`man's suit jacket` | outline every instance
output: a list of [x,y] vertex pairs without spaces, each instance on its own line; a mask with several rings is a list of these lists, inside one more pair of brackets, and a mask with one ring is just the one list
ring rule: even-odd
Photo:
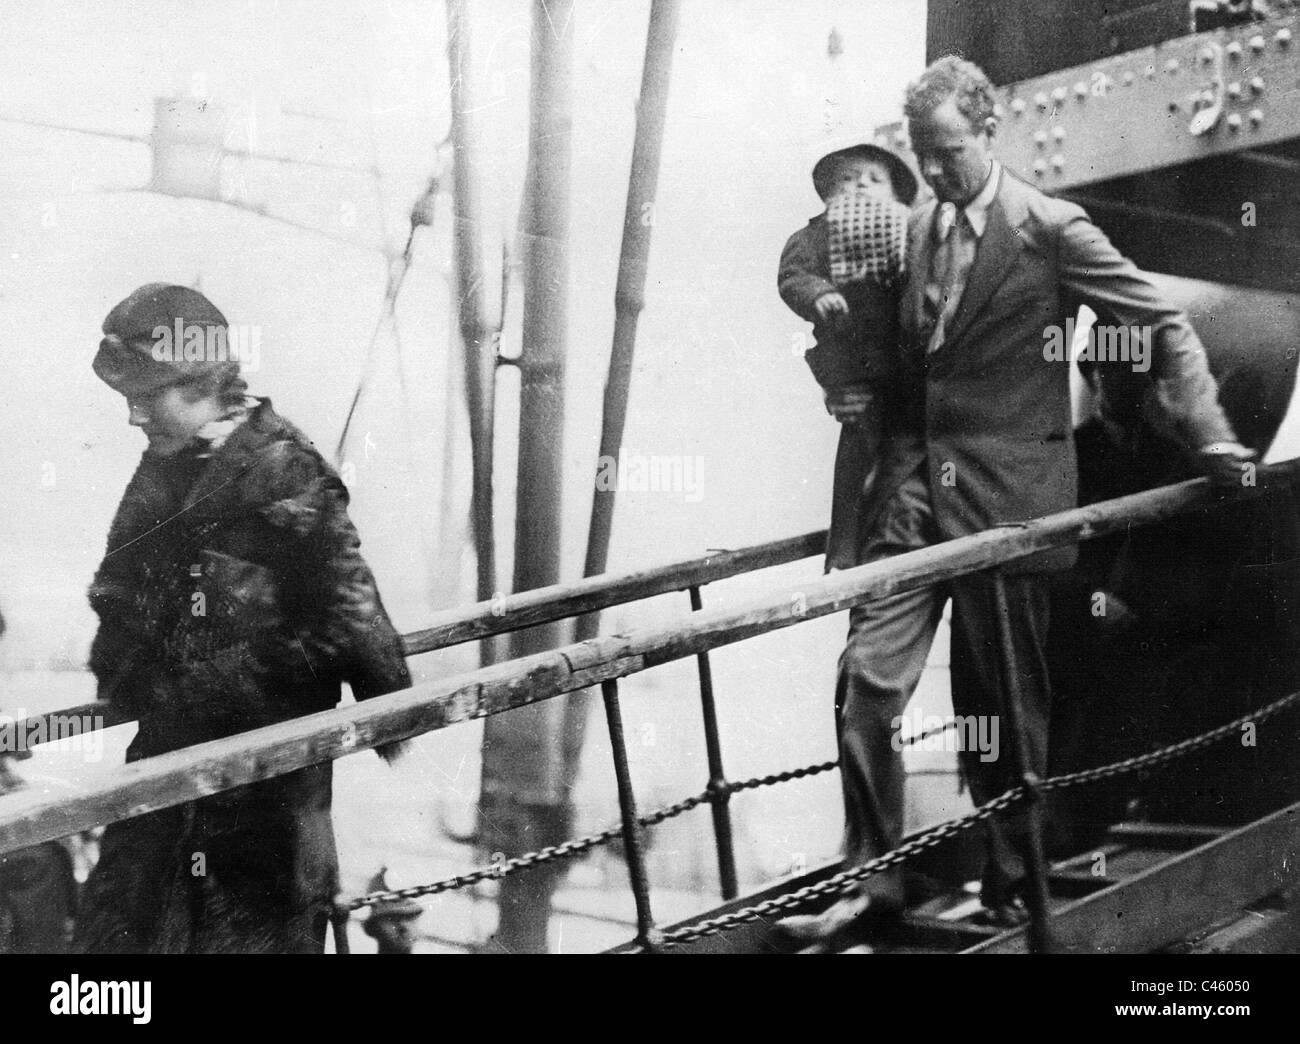
[[[1046,329],[1064,324],[1085,303],[1098,314],[1098,323],[1152,328],[1150,373],[1136,373],[1124,362],[1110,376],[1154,404],[1184,443],[1193,448],[1235,437],[1218,403],[1203,347],[1182,312],[1163,304],[1149,280],[1115,249],[1079,206],[1049,197],[1004,170],[963,293],[941,345],[927,354],[922,295],[933,251],[934,200],[915,211],[909,226],[908,284],[902,294],[899,375],[892,399],[881,471],[862,515],[865,537],[887,499],[918,465],[926,468],[935,523],[943,540],[1076,507],[1077,469],[1071,426],[1068,362],[1045,359]],[[1027,572],[1069,568],[1077,554],[1070,546],[1019,560],[1009,568]]]

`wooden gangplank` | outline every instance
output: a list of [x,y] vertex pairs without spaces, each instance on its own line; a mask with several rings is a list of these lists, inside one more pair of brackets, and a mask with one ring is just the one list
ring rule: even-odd
[[[1282,945],[1300,933],[1300,907],[1284,902],[1291,892],[1300,897],[1300,807],[1300,802],[1237,828],[1158,823],[1120,823],[1109,830],[1105,843],[1053,864],[1049,878],[1052,939],[1055,951],[1088,954],[1143,953],[1172,948],[1196,953],[1229,946],[1242,949]],[[978,923],[978,904],[967,890],[955,890],[907,911],[899,921],[838,940],[837,952],[916,953],[1028,953],[1027,929],[1000,931]],[[798,947],[780,933],[771,917],[667,948],[667,953],[793,953]],[[667,927],[666,932],[683,929],[817,883],[844,869],[837,861]],[[830,904],[823,899],[788,912],[817,912]],[[1250,908],[1272,897],[1259,913]],[[631,952],[630,943],[612,952]]]

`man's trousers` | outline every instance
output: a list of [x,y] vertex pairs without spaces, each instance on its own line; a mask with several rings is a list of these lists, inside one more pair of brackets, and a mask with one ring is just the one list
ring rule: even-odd
[[[950,672],[954,714],[988,716],[997,721],[996,759],[982,760],[981,751],[966,743],[959,754],[961,769],[977,806],[1019,783],[1019,767],[1010,723],[1003,706],[1004,686],[991,576],[970,575],[858,606],[851,611],[848,642],[840,661],[836,711],[846,823],[845,852],[848,865],[857,865],[896,847],[902,841],[905,774],[901,749],[895,749],[905,709],[919,681],[947,599],[953,602]],[[1049,616],[1047,577],[1031,574],[1006,576],[1007,607],[1021,694],[1020,714],[1032,770],[1042,776],[1046,772],[1050,692],[1044,652]],[[859,557],[864,564],[937,543],[924,470],[919,467],[883,506]],[[986,906],[1005,902],[1024,876],[1028,820],[1023,812],[989,821],[983,895]],[[903,904],[902,872],[895,868],[867,879],[862,888],[886,906]],[[974,737],[975,729],[959,730],[958,737]],[[991,719],[980,734],[991,736]]]

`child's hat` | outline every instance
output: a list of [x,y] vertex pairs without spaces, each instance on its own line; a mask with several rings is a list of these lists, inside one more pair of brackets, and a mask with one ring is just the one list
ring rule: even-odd
[[819,185],[829,173],[830,165],[842,158],[860,158],[873,160],[883,163],[890,174],[896,196],[905,204],[911,205],[916,197],[919,186],[915,174],[900,156],[886,148],[868,142],[852,142],[823,152],[812,167],[812,178],[815,186]]

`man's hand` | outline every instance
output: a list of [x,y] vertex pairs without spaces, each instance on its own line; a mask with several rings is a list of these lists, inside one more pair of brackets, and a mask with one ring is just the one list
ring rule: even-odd
[[838,421],[843,424],[856,424],[863,418],[872,402],[873,396],[865,385],[852,385],[833,389],[827,389],[824,393],[824,399],[828,412]]
[[1210,444],[1201,448],[1198,455],[1201,467],[1211,482],[1219,486],[1233,487],[1242,485],[1247,476],[1252,474],[1255,460],[1257,456],[1255,452],[1235,442],[1222,442]]
[[379,755],[390,768],[397,769],[410,762],[414,748],[411,740],[403,740],[382,745],[374,748]]
[[825,322],[830,321],[839,316],[847,316],[849,312],[849,305],[843,295],[835,290],[821,295],[814,303],[814,310],[821,321]]

